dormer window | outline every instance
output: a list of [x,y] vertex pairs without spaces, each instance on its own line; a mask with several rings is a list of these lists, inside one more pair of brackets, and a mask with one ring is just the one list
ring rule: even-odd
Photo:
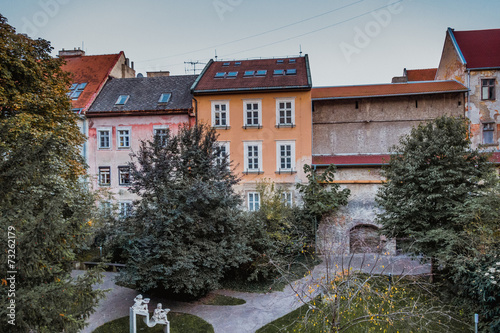
[[172,93],[162,93],[158,101],[158,103],[166,103],[170,100],[171,94]]
[[115,105],[125,105],[129,98],[129,95],[120,95],[115,103]]
[[73,100],[77,100],[85,88],[87,84],[88,83],[73,83],[70,88],[69,90],[71,90],[66,94]]

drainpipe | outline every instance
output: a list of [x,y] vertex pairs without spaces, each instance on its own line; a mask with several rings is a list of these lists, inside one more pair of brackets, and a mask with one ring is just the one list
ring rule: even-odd
[[471,132],[471,120],[472,120],[470,116],[471,116],[470,103],[470,69],[468,69],[467,72],[467,90],[468,88],[467,95],[467,109],[466,114],[470,115],[469,116],[468,129],[469,135],[471,138],[472,133]]
[[193,95],[193,99],[195,102],[195,124],[198,125],[198,102],[194,96]]

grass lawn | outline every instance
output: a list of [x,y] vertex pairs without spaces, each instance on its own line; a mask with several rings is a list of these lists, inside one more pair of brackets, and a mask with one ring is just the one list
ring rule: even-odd
[[[168,312],[168,319],[170,323],[170,333],[213,333],[214,330],[211,324],[196,316],[184,313]],[[93,333],[124,333],[129,332],[129,317],[126,316],[107,323],[97,328]],[[166,326],[164,325],[156,325],[155,327],[149,328],[143,321],[143,316],[137,316],[137,332],[150,333],[163,333]]]

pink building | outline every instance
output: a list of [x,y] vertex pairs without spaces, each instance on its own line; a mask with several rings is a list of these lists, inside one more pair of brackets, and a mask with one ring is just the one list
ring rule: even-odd
[[89,173],[93,178],[94,185],[101,189],[107,189],[112,196],[112,200],[118,203],[121,213],[126,214],[131,203],[137,197],[128,191],[130,180],[128,164],[131,160],[130,153],[139,151],[140,141],[152,139],[154,135],[162,136],[168,128],[175,134],[181,124],[193,124],[195,120],[190,89],[197,76],[193,75],[184,76],[172,76],[113,79],[108,81],[86,114],[89,122],[88,144],[89,148]]

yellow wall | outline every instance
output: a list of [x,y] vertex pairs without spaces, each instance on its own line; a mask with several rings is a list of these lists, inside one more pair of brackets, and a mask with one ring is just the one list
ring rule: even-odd
[[[311,164],[312,148],[312,129],[311,96],[310,91],[296,91],[294,92],[268,92],[256,93],[195,96],[198,103],[198,122],[212,124],[212,101],[229,101],[229,129],[216,129],[219,136],[218,140],[230,142],[230,159],[237,175],[242,177],[240,184],[243,186],[243,190],[255,188],[255,182],[266,178],[278,183],[294,184],[306,180],[303,173],[303,164]],[[262,174],[244,174],[244,141],[262,141]],[[295,173],[288,173],[277,174],[277,140],[290,141],[295,141]],[[295,127],[291,128],[282,127],[276,128],[276,100],[280,98],[294,98],[295,104]],[[262,110],[262,129],[250,128],[244,129],[244,100],[261,100]]]

